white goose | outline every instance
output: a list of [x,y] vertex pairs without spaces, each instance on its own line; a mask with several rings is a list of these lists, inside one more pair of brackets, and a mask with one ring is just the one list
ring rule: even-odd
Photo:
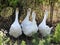
[[33,29],[34,33],[37,33],[38,29],[37,24],[35,18],[36,18],[36,14],[34,10],[32,13],[32,17]]
[[[35,22],[34,24],[34,19],[33,22],[29,21],[29,18],[31,11],[30,7],[27,12],[27,16],[26,17],[23,21],[21,25],[22,25],[22,29],[24,34],[27,36],[31,36],[38,31],[36,31],[37,29],[36,30],[37,26],[36,24],[34,27]],[[35,17],[34,16],[34,18],[35,18]]]
[[45,10],[43,22],[42,20],[41,24],[39,24],[39,28],[38,26],[39,31],[42,35],[44,37],[50,34],[51,31],[53,27],[48,27],[50,26],[46,25],[46,20],[48,16],[48,12],[49,11]]
[[20,36],[22,33],[21,27],[18,21],[18,15],[19,11],[17,7],[16,12],[15,16],[16,14],[15,20],[11,26],[10,29],[9,34],[14,37],[16,38]]

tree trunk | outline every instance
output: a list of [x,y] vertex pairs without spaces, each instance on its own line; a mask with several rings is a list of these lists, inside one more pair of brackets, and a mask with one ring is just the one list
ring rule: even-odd
[[50,0],[50,26],[52,26],[52,22],[53,16],[54,4],[55,3]]

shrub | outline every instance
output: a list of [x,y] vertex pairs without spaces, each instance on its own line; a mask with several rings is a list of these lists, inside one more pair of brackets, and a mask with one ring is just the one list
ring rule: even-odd
[[20,1],[17,0],[8,0],[9,5],[15,7],[16,7],[18,2]]
[[53,39],[56,43],[60,42],[60,23],[58,24],[57,25],[55,29],[55,32],[53,38]]
[[26,42],[23,40],[22,39],[21,45],[26,45]]
[[40,40],[38,45],[50,45],[51,39],[52,39],[51,36],[48,36],[44,39]]

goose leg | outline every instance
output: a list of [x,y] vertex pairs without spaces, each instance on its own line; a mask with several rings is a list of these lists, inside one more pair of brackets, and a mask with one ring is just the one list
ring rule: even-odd
[[19,45],[19,36],[17,40],[17,45]]

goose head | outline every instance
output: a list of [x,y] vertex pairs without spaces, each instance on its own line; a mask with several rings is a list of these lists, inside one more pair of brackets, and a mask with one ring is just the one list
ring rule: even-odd
[[27,13],[30,13],[31,12],[31,8],[28,8]]

